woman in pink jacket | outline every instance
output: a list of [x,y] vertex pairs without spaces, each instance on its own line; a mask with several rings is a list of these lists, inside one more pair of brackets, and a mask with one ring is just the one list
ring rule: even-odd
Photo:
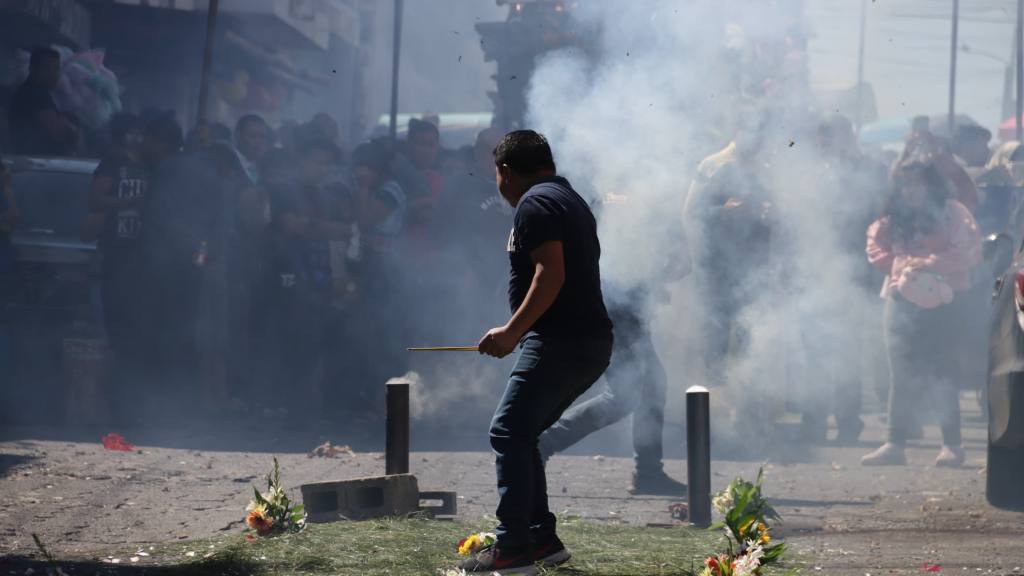
[[943,445],[935,462],[936,466],[960,466],[964,458],[961,446],[959,388],[955,380],[956,342],[958,310],[971,286],[971,272],[980,259],[981,242],[975,221],[968,209],[951,195],[945,180],[935,166],[925,158],[902,164],[893,174],[894,192],[884,215],[870,226],[867,233],[867,253],[869,261],[887,276],[880,295],[885,299],[884,334],[891,376],[888,412],[888,441],[877,450],[863,457],[862,465],[897,465],[906,463],[904,449],[911,412],[923,406],[933,407],[941,428]]

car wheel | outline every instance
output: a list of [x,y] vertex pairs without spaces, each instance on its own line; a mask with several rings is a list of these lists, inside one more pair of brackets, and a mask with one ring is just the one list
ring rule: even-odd
[[1024,490],[1021,490],[1021,478],[1024,478],[1024,448],[1018,447],[1010,448],[990,445],[988,449],[987,478],[986,494],[988,502],[995,507],[1011,510],[1024,511]]

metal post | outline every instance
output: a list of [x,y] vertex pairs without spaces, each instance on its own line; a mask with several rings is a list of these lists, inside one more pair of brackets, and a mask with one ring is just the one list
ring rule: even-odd
[[207,111],[209,95],[209,86],[213,55],[213,47],[216,34],[216,22],[219,10],[219,0],[209,0],[206,34],[201,73],[200,86],[197,114],[197,124],[204,122],[207,118]]
[[952,141],[955,123],[955,106],[956,84],[958,41],[959,9],[959,0],[953,0],[952,29],[950,71],[949,101],[948,134],[950,141]]
[[708,527],[711,523],[711,494],[709,390],[701,386],[693,386],[686,391],[688,499],[690,521],[697,527]]
[[386,383],[386,442],[385,453],[386,475],[409,473],[410,427],[409,397],[410,389],[410,383],[403,381]]
[[1024,140],[1024,127],[1022,127],[1022,116],[1024,116],[1024,0],[1018,0],[1016,39],[1016,88],[1015,123],[1015,137],[1018,142]]
[[863,123],[864,110],[864,68],[866,27],[868,0],[862,0],[860,29],[858,59],[856,113],[856,128],[857,134],[859,134]]
[[394,0],[394,7],[393,53],[390,119],[389,128],[389,134],[392,144],[396,143],[397,135],[397,124],[399,89],[399,78],[402,32],[402,22],[404,6],[404,0]]

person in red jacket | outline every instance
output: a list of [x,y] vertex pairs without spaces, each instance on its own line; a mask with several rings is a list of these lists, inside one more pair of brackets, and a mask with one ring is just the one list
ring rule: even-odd
[[935,462],[936,466],[959,466],[964,459],[961,443],[958,385],[954,381],[958,309],[965,301],[964,294],[971,288],[971,272],[980,259],[981,242],[976,223],[968,208],[953,198],[938,167],[925,158],[913,157],[893,171],[894,191],[884,215],[870,226],[867,235],[867,255],[870,262],[886,275],[881,294],[885,300],[884,331],[891,378],[888,411],[888,440],[882,447],[862,458],[862,465],[897,465],[906,463],[904,448],[911,413],[925,399],[934,408],[941,428],[943,445]]

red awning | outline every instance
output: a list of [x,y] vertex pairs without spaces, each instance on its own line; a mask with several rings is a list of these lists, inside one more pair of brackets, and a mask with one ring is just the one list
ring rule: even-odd
[[[1008,141],[1016,140],[1016,119],[1012,117],[1005,120],[999,127],[999,139],[1005,142]],[[1024,116],[1022,116],[1022,120],[1024,120]]]

